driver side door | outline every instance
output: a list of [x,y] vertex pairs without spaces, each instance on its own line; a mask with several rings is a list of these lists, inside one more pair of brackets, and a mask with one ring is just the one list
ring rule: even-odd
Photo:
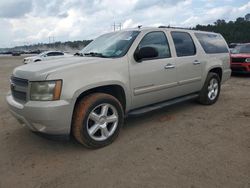
[[133,56],[130,61],[130,82],[132,93],[132,108],[138,108],[147,105],[163,101],[174,97],[176,93],[177,79],[176,73],[175,62],[172,57],[171,52],[166,34],[162,31],[155,31],[153,32],[146,33],[139,43],[135,52],[139,50],[144,47],[151,47],[156,49],[158,53],[158,56],[153,58],[141,59],[138,63]]

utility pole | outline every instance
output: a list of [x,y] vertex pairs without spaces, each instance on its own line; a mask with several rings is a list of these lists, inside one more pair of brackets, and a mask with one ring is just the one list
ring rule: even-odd
[[116,24],[115,21],[113,25],[112,24],[113,31],[120,30],[122,29],[122,24],[120,23]]
[[53,36],[53,40],[54,48],[55,50],[55,36]]

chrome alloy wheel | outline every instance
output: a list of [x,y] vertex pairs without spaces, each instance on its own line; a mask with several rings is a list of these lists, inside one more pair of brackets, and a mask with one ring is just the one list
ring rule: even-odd
[[215,100],[218,94],[219,90],[219,84],[217,79],[213,78],[212,80],[211,78],[208,88],[208,97],[211,101]]
[[98,141],[103,141],[109,138],[115,131],[117,127],[119,119],[118,113],[116,109],[113,105],[105,103],[103,104],[101,104],[94,108],[90,113],[87,120],[87,131],[90,137],[95,140]]

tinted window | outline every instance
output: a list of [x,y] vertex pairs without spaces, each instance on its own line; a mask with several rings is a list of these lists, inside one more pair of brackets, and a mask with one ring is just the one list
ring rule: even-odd
[[60,56],[65,55],[61,52],[54,52],[54,56]]
[[199,41],[205,52],[209,54],[218,53],[228,53],[228,50],[227,45],[225,41],[222,36],[214,34],[199,33],[195,33],[195,35]]
[[58,56],[65,55],[61,52],[51,52],[46,55],[48,56]]
[[187,56],[192,56],[196,54],[196,49],[193,41],[191,37],[188,33],[184,32],[171,32],[172,37],[175,45],[176,52],[178,57]]
[[156,57],[157,59],[160,58],[167,58],[171,57],[169,45],[166,37],[164,33],[162,32],[152,32],[147,34],[146,34],[139,44],[138,49],[142,48],[143,47],[151,47],[155,48],[158,52],[158,57]]
[[52,52],[48,53],[47,52],[47,56],[54,56],[54,53]]

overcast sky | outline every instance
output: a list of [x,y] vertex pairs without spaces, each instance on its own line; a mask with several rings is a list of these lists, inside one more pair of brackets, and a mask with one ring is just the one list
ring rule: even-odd
[[114,22],[123,24],[123,28],[134,27],[139,25],[148,26],[153,26],[166,25],[187,27],[199,24],[205,24],[212,23],[218,19],[234,20],[238,17],[243,17],[245,14],[250,13],[250,0],[0,0],[0,48],[26,44],[30,44],[40,42],[49,42],[49,37],[54,36],[55,41],[79,40],[90,39],[94,38],[103,33],[113,31],[111,26]]

